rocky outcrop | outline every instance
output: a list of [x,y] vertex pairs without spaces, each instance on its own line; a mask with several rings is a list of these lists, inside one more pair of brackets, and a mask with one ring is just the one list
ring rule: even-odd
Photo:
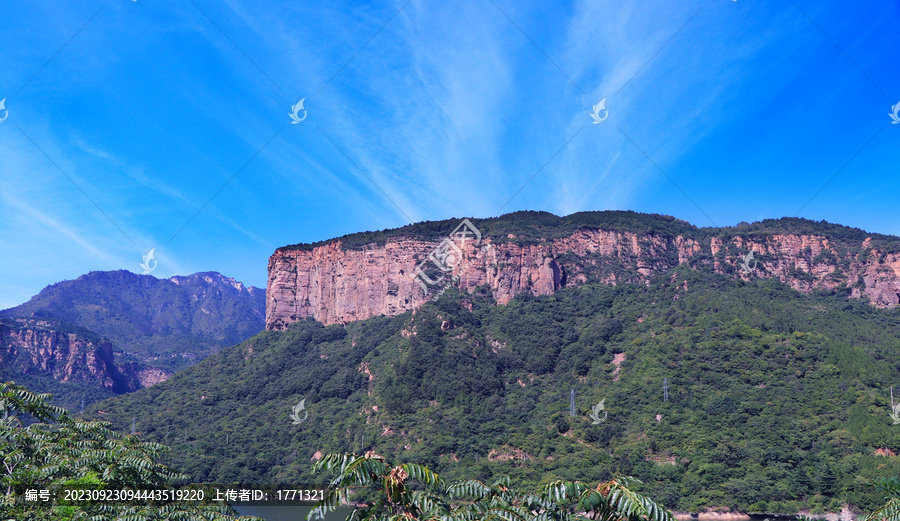
[[417,267],[441,241],[399,236],[351,250],[343,247],[340,240],[309,248],[281,248],[269,259],[266,298],[266,329],[281,329],[308,316],[326,324],[345,323],[378,315],[395,315],[419,307],[448,283],[470,293],[480,286],[488,288],[497,302],[503,305],[518,294],[549,295],[568,284],[581,284],[591,280],[610,284],[643,283],[682,264],[739,278],[773,277],[800,291],[831,290],[845,285],[851,298],[867,297],[877,307],[892,307],[900,304],[900,255],[873,247],[871,237],[860,242],[830,240],[824,236],[808,234],[756,234],[745,236],[738,233],[721,236],[644,234],[584,227],[560,239],[518,242],[515,236],[483,238],[480,244],[470,240],[460,245],[463,255],[446,274],[438,272],[431,280],[445,275],[440,284],[424,286],[414,279]]
[[[267,329],[277,329],[310,315],[327,324],[360,320],[379,314],[394,315],[418,307],[431,297],[414,278],[417,264],[434,248],[435,244],[410,238],[359,251],[343,250],[339,241],[309,251],[278,251],[270,258],[267,294]],[[470,244],[461,265],[457,266],[452,275],[460,277],[459,286],[471,290],[484,283],[491,286],[498,301],[506,303],[527,284],[535,294],[550,294],[561,286],[561,272],[556,262],[539,247],[512,248],[501,250],[499,260],[494,249],[479,249]]]
[[4,320],[0,325],[0,360],[6,372],[44,375],[49,376],[61,382],[71,382],[75,381],[88,382],[113,391],[120,392],[127,390],[125,380],[113,363],[112,345],[107,341],[88,337],[87,335],[60,330],[59,325],[53,321],[26,319]]
[[0,312],[0,317],[52,319],[88,329],[112,342],[117,363],[123,358],[135,360],[165,372],[173,372],[187,367],[223,348],[237,344],[264,330],[265,301],[264,290],[247,285],[215,272],[205,272],[165,279],[119,270],[115,271],[96,271],[46,287],[37,295],[24,304]]
[[110,342],[86,331],[51,320],[16,318],[0,320],[0,365],[8,376],[15,378],[16,374],[47,376],[64,383],[79,382],[94,385],[117,393],[130,392],[165,380],[170,375],[163,371],[138,364],[129,364],[124,370],[113,363],[113,348]]
[[172,374],[156,367],[149,367],[140,363],[126,363],[117,367],[128,382],[128,387],[132,389],[138,389],[148,387],[167,380]]

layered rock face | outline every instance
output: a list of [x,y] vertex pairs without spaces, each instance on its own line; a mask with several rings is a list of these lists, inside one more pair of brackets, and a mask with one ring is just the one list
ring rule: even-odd
[[698,238],[624,232],[599,229],[581,229],[564,238],[519,245],[513,235],[501,241],[487,237],[479,243],[470,240],[460,245],[462,256],[447,272],[436,271],[428,280],[444,277],[439,284],[425,285],[415,278],[419,265],[441,242],[399,237],[356,249],[343,249],[339,240],[309,249],[278,249],[269,259],[266,298],[266,329],[282,329],[309,316],[326,324],[345,323],[380,315],[395,315],[421,306],[449,283],[471,294],[479,285],[489,288],[497,302],[503,305],[518,294],[549,295],[566,285],[597,281],[613,285],[642,282],[685,263],[694,268],[711,270],[738,278],[765,277],[776,278],[798,290],[833,289],[843,284],[851,288],[850,297],[868,297],[876,307],[891,307],[900,304],[900,256],[871,247],[871,238],[857,244],[833,244],[824,236],[796,234],[776,234],[760,237]]
[[131,390],[128,380],[114,364],[112,346],[108,341],[90,339],[76,333],[67,333],[59,330],[53,322],[43,320],[15,319],[0,325],[0,360],[5,368],[29,374],[38,374],[50,376],[61,382],[79,381],[96,385],[117,392],[123,392]]
[[112,344],[108,341],[95,336],[90,332],[77,333],[66,331],[71,326],[64,326],[53,320],[15,318],[0,321],[0,366],[6,374],[15,378],[15,374],[26,374],[48,376],[63,383],[80,382],[107,389],[116,393],[131,392],[166,380],[171,374],[165,371],[139,363],[115,364]]

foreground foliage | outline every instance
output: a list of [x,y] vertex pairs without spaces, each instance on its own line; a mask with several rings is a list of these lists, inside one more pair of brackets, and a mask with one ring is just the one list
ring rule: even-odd
[[[327,493],[321,504],[308,515],[307,519],[324,519],[325,514],[341,505],[357,504],[348,516],[346,521],[399,521],[412,520],[470,521],[477,520],[534,521],[567,521],[579,519],[606,521],[674,521],[672,514],[648,498],[629,489],[628,485],[634,478],[610,480],[593,487],[577,481],[556,481],[543,486],[537,495],[524,494],[511,487],[508,476],[488,485],[473,479],[456,481],[447,485],[441,477],[426,467],[409,463],[392,466],[382,457],[370,451],[363,455],[334,453],[325,455],[314,465],[314,471],[329,471],[339,474],[329,482]],[[362,497],[368,496],[366,504],[358,504]]]
[[900,478],[894,476],[890,478],[877,480],[870,484],[876,489],[885,494],[886,503],[882,506],[873,512],[859,516],[856,521],[897,521],[900,517]]
[[100,504],[65,506],[16,501],[28,489],[49,489],[55,485],[87,485],[102,488],[148,488],[162,486],[184,476],[156,462],[157,457],[167,448],[159,444],[143,442],[134,436],[121,437],[108,429],[108,424],[71,419],[65,410],[49,404],[50,395],[32,393],[22,386],[9,382],[0,384],[0,477],[0,515],[3,519],[30,520],[64,520],[87,519],[94,521],[119,520],[135,521],[168,520],[199,520],[222,521],[233,518],[234,511],[228,507],[201,507],[174,505],[146,506],[116,506]]

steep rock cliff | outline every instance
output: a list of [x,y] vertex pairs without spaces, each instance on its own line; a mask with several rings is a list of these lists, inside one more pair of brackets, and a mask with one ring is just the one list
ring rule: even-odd
[[691,227],[681,234],[627,231],[584,226],[551,238],[486,235],[479,241],[470,240],[457,243],[463,254],[439,284],[423,286],[414,278],[419,265],[443,241],[441,236],[418,237],[402,233],[360,244],[358,236],[349,248],[340,238],[323,244],[280,248],[269,259],[266,298],[266,329],[281,329],[308,316],[327,324],[344,323],[382,314],[391,316],[419,307],[449,282],[463,291],[472,292],[479,286],[487,286],[498,303],[504,304],[519,294],[550,295],[565,285],[596,281],[609,284],[642,283],[681,264],[738,278],[765,277],[777,279],[802,292],[845,288],[850,298],[867,297],[874,306],[891,307],[900,304],[900,257],[895,248],[879,248],[869,236],[856,241],[862,231],[853,229],[836,239],[813,233],[761,233],[746,226],[716,230]]
[[137,364],[132,364],[124,371],[113,363],[113,349],[111,343],[90,332],[51,320],[18,318],[0,320],[0,366],[7,377],[16,378],[17,373],[50,377],[62,383],[80,382],[94,385],[117,393],[128,392],[165,379],[169,374],[157,374],[153,369]]

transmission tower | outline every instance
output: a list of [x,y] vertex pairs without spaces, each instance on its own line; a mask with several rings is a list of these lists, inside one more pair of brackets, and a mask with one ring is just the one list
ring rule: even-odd
[[667,378],[664,378],[663,390],[664,392],[664,402],[668,402],[668,385]]
[[571,389],[570,394],[570,416],[575,416],[575,396],[574,389]]

